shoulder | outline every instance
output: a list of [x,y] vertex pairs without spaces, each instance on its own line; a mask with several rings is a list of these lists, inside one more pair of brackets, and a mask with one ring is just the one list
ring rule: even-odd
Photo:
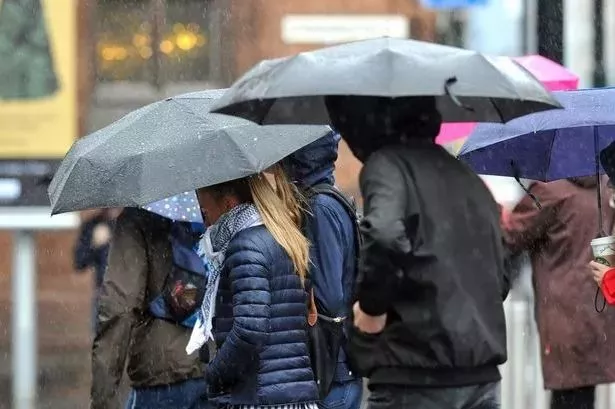
[[272,264],[281,248],[264,225],[260,225],[243,230],[236,234],[229,244],[226,251],[225,256],[226,264],[231,268],[245,264],[261,265],[266,267]]
[[371,168],[382,165],[387,165],[393,166],[395,163],[397,157],[401,156],[399,150],[391,147],[384,147],[370,154],[368,158],[364,164],[364,167]]
[[320,193],[311,197],[309,201],[309,209],[311,218],[317,222],[321,220],[327,220],[332,223],[345,224],[353,224],[349,213],[345,206],[338,200],[329,194],[324,193]]
[[371,179],[385,180],[387,179],[391,180],[398,179],[402,173],[402,163],[404,162],[404,158],[400,155],[400,152],[389,147],[385,147],[376,151],[369,156],[360,172],[359,178],[361,183],[369,181]]

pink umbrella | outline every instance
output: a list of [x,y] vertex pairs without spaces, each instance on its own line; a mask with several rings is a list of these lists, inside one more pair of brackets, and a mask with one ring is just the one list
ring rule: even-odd
[[[547,89],[551,91],[570,90],[578,88],[579,77],[574,74],[564,67],[553,61],[539,55],[532,55],[528,56],[518,57],[512,58],[518,63],[529,71],[539,80],[544,84]],[[444,144],[449,143],[460,138],[467,137],[473,130],[476,124],[474,123],[447,123],[442,125],[440,133],[436,139],[437,143]]]

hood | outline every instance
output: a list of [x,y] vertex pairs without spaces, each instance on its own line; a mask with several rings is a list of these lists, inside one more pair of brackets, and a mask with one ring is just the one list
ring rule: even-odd
[[308,188],[321,183],[325,183],[334,184],[334,176],[335,164],[338,154],[338,145],[341,138],[337,133],[332,131],[325,136],[315,141],[292,154],[281,161],[282,166],[289,177],[295,184],[301,188]]
[[587,188],[585,189],[594,188],[597,186],[597,180],[595,176],[587,176],[585,177],[569,178],[568,181],[582,188]]
[[608,146],[600,152],[600,161],[603,168],[606,174],[610,180],[612,184],[615,182],[615,141]]
[[361,162],[365,162],[370,154],[387,145],[403,144],[412,141],[429,141],[433,143],[440,130],[441,122],[441,116],[437,108],[435,97],[407,97],[393,98],[366,96],[343,96],[325,96],[325,103],[333,129],[341,134],[352,152]]

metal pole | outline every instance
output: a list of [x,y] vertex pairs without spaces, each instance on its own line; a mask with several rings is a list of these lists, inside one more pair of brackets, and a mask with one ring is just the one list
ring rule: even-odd
[[518,409],[526,409],[527,405],[526,359],[527,343],[526,335],[527,333],[527,312],[528,307],[525,301],[511,301],[511,318],[513,331],[511,344],[509,348],[509,355],[512,359],[511,382],[511,388],[513,404],[511,408]]
[[609,86],[615,84],[615,0],[604,0],[604,7],[603,11],[604,21],[604,41],[604,67],[606,79],[606,82]]
[[25,230],[14,231],[13,253],[12,290],[12,349],[13,409],[34,409],[36,405],[37,381],[37,342],[36,319],[36,306],[37,300],[36,291],[35,250],[34,232]]
[[213,0],[208,3],[208,5],[206,9],[209,32],[209,76],[218,84],[223,83],[222,64],[222,26],[221,22],[222,18],[222,11],[219,2],[221,1]]
[[593,22],[593,3],[589,1],[568,0],[564,0],[564,46],[565,52],[564,65],[580,77],[580,87],[591,87],[594,68],[594,42],[593,37],[594,33]]
[[563,32],[564,27],[563,16],[564,9],[563,4],[563,0],[538,0],[537,10],[537,14],[539,22],[537,31],[538,43],[538,53],[543,56],[561,64],[563,61],[564,55]]
[[163,77],[162,66],[161,60],[164,56],[160,49],[160,45],[162,40],[162,33],[165,23],[165,18],[166,4],[165,0],[152,0],[151,18],[152,22],[152,39],[153,45],[152,49],[153,69],[153,84],[159,93],[165,80]]
[[594,68],[593,83],[594,87],[603,87],[605,83],[604,54],[603,17],[603,0],[594,0],[594,55]]
[[512,334],[515,329],[512,325],[511,316],[511,302],[510,297],[504,302],[504,306],[506,321],[507,333],[507,337],[508,360],[499,368],[502,375],[501,386],[501,409],[514,409],[513,402],[514,391],[511,390],[513,369],[512,365],[512,361],[514,357],[511,347],[513,340]]
[[528,55],[537,53],[537,17],[537,0],[523,0],[523,32],[522,36],[523,40],[523,54]]

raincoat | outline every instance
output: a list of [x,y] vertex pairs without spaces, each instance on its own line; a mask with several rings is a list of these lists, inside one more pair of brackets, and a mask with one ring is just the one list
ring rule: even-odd
[[[531,198],[525,197],[503,221],[504,239],[513,251],[529,250],[532,263],[535,294],[535,312],[540,338],[544,384],[546,389],[561,390],[615,382],[615,308],[606,308],[601,314],[595,311],[596,286],[590,275],[588,264],[592,257],[590,243],[598,234],[598,215],[596,201],[596,180],[592,177],[575,180],[562,180],[549,183],[536,183],[529,189],[540,201],[542,209],[537,208]],[[608,195],[604,195],[602,204],[605,230],[611,231],[614,213],[608,204]]]
[[119,407],[118,387],[127,361],[127,372],[133,388],[137,389],[161,386],[165,391],[170,392],[168,385],[203,378],[202,363],[198,354],[187,356],[185,350],[191,330],[166,320],[156,318],[149,313],[149,304],[161,291],[173,263],[170,239],[171,221],[142,209],[126,208],[117,219],[109,256],[109,261],[99,300],[98,327],[92,349],[92,370],[91,409],[109,409]]

